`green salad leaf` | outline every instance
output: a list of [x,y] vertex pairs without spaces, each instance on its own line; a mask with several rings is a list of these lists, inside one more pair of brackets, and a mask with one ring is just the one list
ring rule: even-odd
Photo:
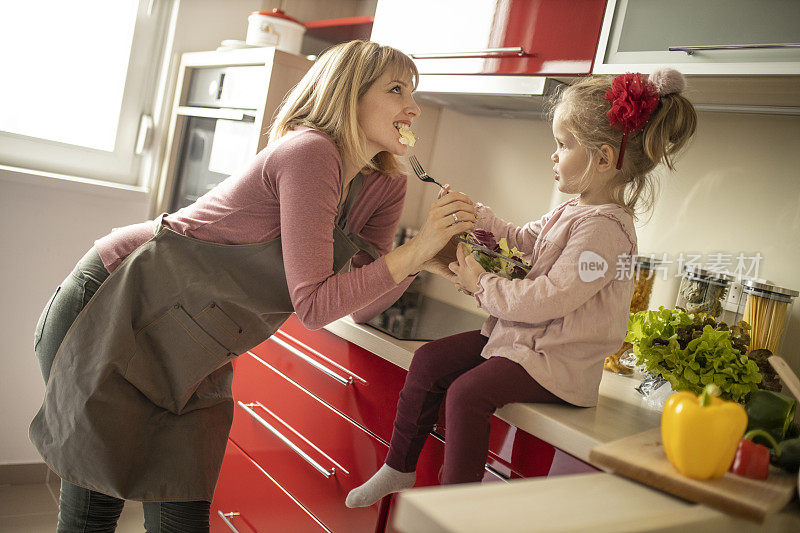
[[688,313],[681,308],[667,309],[662,306],[656,311],[644,311],[630,315],[626,341],[632,344],[638,364],[644,364],[647,371],[653,374],[659,374],[670,383],[674,390],[688,390],[699,394],[707,384],[713,383],[719,386],[725,399],[743,402],[749,393],[757,389],[762,377],[757,362],[746,356],[746,347],[750,341],[747,322],[742,322],[730,328],[724,323],[717,324],[713,318],[702,313]]
[[506,238],[501,238],[500,241],[496,241],[493,234],[486,230],[475,230],[462,233],[461,237],[470,243],[481,245],[510,258],[518,261],[526,266],[526,269],[516,265],[503,258],[487,254],[473,247],[469,244],[464,244],[468,252],[472,253],[485,271],[494,273],[507,279],[517,279],[524,278],[530,270],[530,265],[524,260],[524,254],[515,247],[509,248]]

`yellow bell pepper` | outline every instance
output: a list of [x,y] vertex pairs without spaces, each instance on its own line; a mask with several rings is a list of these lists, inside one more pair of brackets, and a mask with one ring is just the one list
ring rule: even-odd
[[715,396],[719,394],[719,388],[709,384],[699,396],[687,391],[678,392],[669,397],[665,404],[661,420],[661,428],[662,440],[667,457],[672,465],[683,475],[697,480],[714,479],[721,477],[729,468],[734,458],[738,444],[744,433],[747,426],[747,415],[743,407],[736,402],[724,401]]

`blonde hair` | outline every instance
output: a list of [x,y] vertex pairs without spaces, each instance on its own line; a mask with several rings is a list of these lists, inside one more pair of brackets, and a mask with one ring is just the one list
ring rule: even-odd
[[358,102],[376,80],[388,70],[400,78],[411,75],[415,88],[418,82],[418,72],[411,58],[396,49],[367,41],[355,40],[333,46],[324,52],[284,101],[269,131],[269,143],[275,142],[296,126],[307,126],[325,133],[335,142],[343,161],[354,161],[359,168],[377,171],[388,176],[396,176],[405,170],[394,155],[383,150],[370,159],[365,150],[362,131],[358,123],[357,110]]
[[[656,200],[658,187],[653,170],[663,161],[669,170],[674,170],[676,157],[695,133],[697,117],[693,105],[678,92],[660,96],[660,102],[643,129],[628,135],[622,166],[609,186],[612,200],[623,207],[632,215],[650,212]],[[557,111],[566,128],[586,151],[589,157],[589,164],[583,176],[583,182],[586,186],[590,170],[601,156],[600,148],[604,145],[612,146],[618,155],[622,136],[621,131],[612,128],[606,115],[611,108],[611,102],[605,99],[605,92],[611,88],[613,77],[593,76],[582,79],[573,85],[560,88],[551,101],[550,119],[552,119]]]

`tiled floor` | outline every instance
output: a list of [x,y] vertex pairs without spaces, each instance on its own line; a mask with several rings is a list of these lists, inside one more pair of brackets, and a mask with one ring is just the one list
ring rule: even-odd
[[[56,529],[58,509],[59,483],[49,484],[11,485],[0,485],[0,533],[53,533]],[[126,502],[122,513],[118,522],[117,533],[140,533],[144,531],[143,525],[144,521],[141,503],[137,502]]]

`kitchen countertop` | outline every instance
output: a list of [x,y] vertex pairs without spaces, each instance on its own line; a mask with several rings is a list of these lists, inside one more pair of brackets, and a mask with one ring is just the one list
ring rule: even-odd
[[[783,511],[772,516],[761,527],[703,505],[688,502],[607,472],[509,481],[505,483],[494,483],[413,489],[401,495],[394,513],[394,526],[401,531],[465,531],[531,531],[531,518],[536,517],[536,530],[557,531],[683,531],[690,527],[710,531],[800,531],[800,507],[796,499]],[[521,429],[586,462],[593,447],[657,427],[660,423],[660,412],[647,407],[641,396],[634,388],[642,380],[640,375],[626,376],[603,372],[598,405],[592,408],[537,404],[510,404],[497,411],[496,416]],[[407,370],[414,351],[425,342],[398,340],[367,325],[357,324],[347,317],[328,325],[325,329]]]

